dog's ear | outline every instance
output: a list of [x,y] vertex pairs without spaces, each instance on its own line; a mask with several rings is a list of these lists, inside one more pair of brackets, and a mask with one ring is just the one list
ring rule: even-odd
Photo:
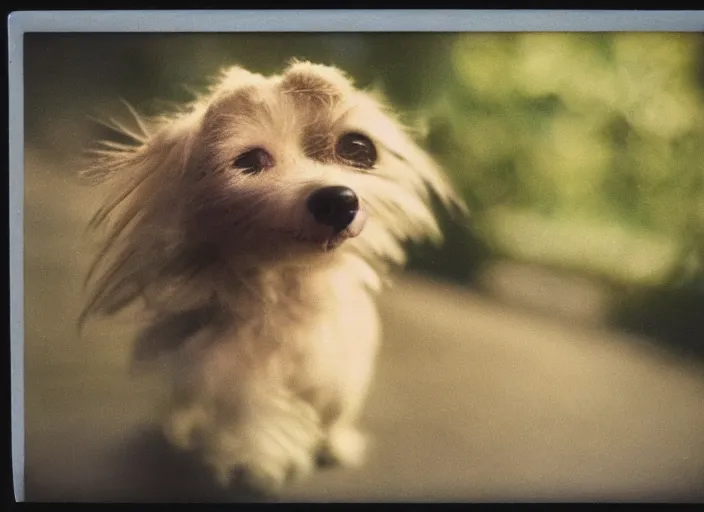
[[145,130],[145,136],[131,145],[108,143],[96,151],[91,165],[83,173],[84,178],[95,184],[101,184],[109,188],[106,201],[89,222],[89,228],[104,230],[104,242],[86,275],[86,283],[91,289],[90,297],[79,319],[79,326],[83,324],[87,317],[94,314],[112,314],[122,309],[144,293],[144,286],[164,271],[164,252],[169,246],[169,229],[177,207],[178,189],[188,168],[198,127],[198,113],[193,111],[174,118],[159,120],[151,130]]
[[464,218],[469,214],[464,201],[457,192],[455,186],[437,162],[420,145],[410,131],[399,125],[394,139],[391,143],[397,150],[397,154],[420,176],[431,199],[436,199],[452,215],[459,219]]
[[185,169],[191,150],[193,138],[197,130],[200,110],[195,105],[190,111],[169,117],[159,118],[147,121],[132,111],[137,125],[137,129],[132,129],[123,124],[113,120],[107,123],[98,121],[114,131],[119,139],[129,141],[125,144],[113,140],[103,140],[98,142],[97,146],[89,151],[90,162],[81,172],[83,178],[94,183],[117,178],[131,178],[150,174],[154,171],[168,167],[174,170]]

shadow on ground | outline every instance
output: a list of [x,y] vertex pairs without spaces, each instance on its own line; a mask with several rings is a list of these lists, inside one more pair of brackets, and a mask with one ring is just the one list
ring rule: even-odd
[[170,446],[156,429],[137,429],[122,443],[118,443],[98,455],[111,466],[109,474],[98,471],[82,476],[76,466],[65,468],[73,473],[73,485],[57,485],[55,481],[44,477],[39,478],[29,469],[25,480],[27,496],[33,501],[52,502],[57,501],[108,502],[142,502],[147,503],[168,502],[172,503],[189,502],[265,502],[273,500],[235,483],[228,490],[216,485],[209,473],[194,456],[179,451]]

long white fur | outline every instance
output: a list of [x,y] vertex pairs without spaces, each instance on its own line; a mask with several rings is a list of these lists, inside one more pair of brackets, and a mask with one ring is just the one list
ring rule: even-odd
[[[320,455],[339,464],[356,465],[363,461],[365,442],[357,423],[372,375],[380,328],[374,301],[390,265],[405,263],[405,242],[441,238],[430,204],[433,195],[446,205],[464,209],[447,180],[377,98],[355,89],[348,77],[335,68],[295,61],[280,75],[266,78],[237,67],[227,69],[207,92],[174,114],[147,122],[134,113],[140,134],[116,126],[136,141],[133,145],[106,144],[96,152],[96,161],[84,176],[112,189],[90,226],[101,231],[105,243],[88,275],[91,293],[81,318],[114,314],[135,301],[142,305],[145,321],[135,345],[135,362],[143,365],[158,362],[172,392],[163,419],[163,432],[176,447],[197,451],[225,486],[239,469],[254,485],[269,491],[280,489],[290,477],[309,474]],[[304,205],[310,192],[326,185],[346,185],[355,191],[369,219],[361,233],[332,251],[306,240],[318,227]],[[336,160],[332,153],[337,136],[350,131],[364,132],[376,145],[379,160],[371,170],[353,169]],[[232,168],[233,159],[253,146],[263,147],[276,158],[274,167],[256,175],[245,175]]]

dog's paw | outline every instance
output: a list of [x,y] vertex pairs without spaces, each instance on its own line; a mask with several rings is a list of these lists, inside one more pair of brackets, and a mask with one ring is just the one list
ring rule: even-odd
[[241,471],[240,476],[242,480],[248,487],[261,493],[273,495],[278,494],[282,491],[285,486],[305,479],[312,473],[315,467],[313,458],[310,453],[305,456],[297,459],[292,459],[286,462],[260,459],[249,464]]
[[229,486],[236,481],[265,494],[276,494],[287,484],[303,479],[312,473],[315,468],[315,450],[322,440],[322,433],[316,415],[307,414],[259,416],[233,430],[222,429],[210,432],[205,455],[206,463],[214,470],[217,480],[224,486]]
[[167,440],[173,445],[184,450],[188,450],[193,448],[193,438],[196,431],[202,428],[204,424],[208,421],[207,412],[201,407],[193,406],[172,412],[163,425],[163,432]]
[[206,457],[206,462],[213,470],[217,481],[224,487],[235,485],[242,485],[254,491],[264,494],[278,494],[287,484],[304,479],[312,473],[315,467],[314,461],[310,448],[306,445],[298,445],[292,440],[278,441],[270,440],[263,446],[247,446],[241,440],[218,452],[211,451]]
[[364,435],[354,428],[349,426],[341,427],[342,426],[331,429],[318,455],[318,460],[320,464],[329,466],[336,465],[354,468],[361,466],[365,460],[367,443]]

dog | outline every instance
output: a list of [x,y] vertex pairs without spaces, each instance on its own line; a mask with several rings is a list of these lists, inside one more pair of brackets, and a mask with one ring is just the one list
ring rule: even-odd
[[132,143],[103,142],[83,177],[110,190],[89,225],[102,234],[102,245],[88,274],[89,295],[80,319],[113,315],[134,304],[139,309],[139,330],[134,346],[134,365],[158,370],[169,390],[160,425],[164,435],[176,448],[194,452],[224,487],[238,478],[257,489],[277,493],[291,480],[303,478],[323,463],[355,467],[364,461],[366,440],[357,423],[371,382],[381,330],[375,300],[394,268],[405,264],[407,242],[442,241],[433,206],[436,201],[451,211],[467,213],[448,179],[375,93],[356,89],[351,79],[337,68],[303,61],[291,61],[280,75],[266,77],[235,66],[224,70],[205,92],[176,112],[149,120],[132,111],[138,130],[117,125]]

